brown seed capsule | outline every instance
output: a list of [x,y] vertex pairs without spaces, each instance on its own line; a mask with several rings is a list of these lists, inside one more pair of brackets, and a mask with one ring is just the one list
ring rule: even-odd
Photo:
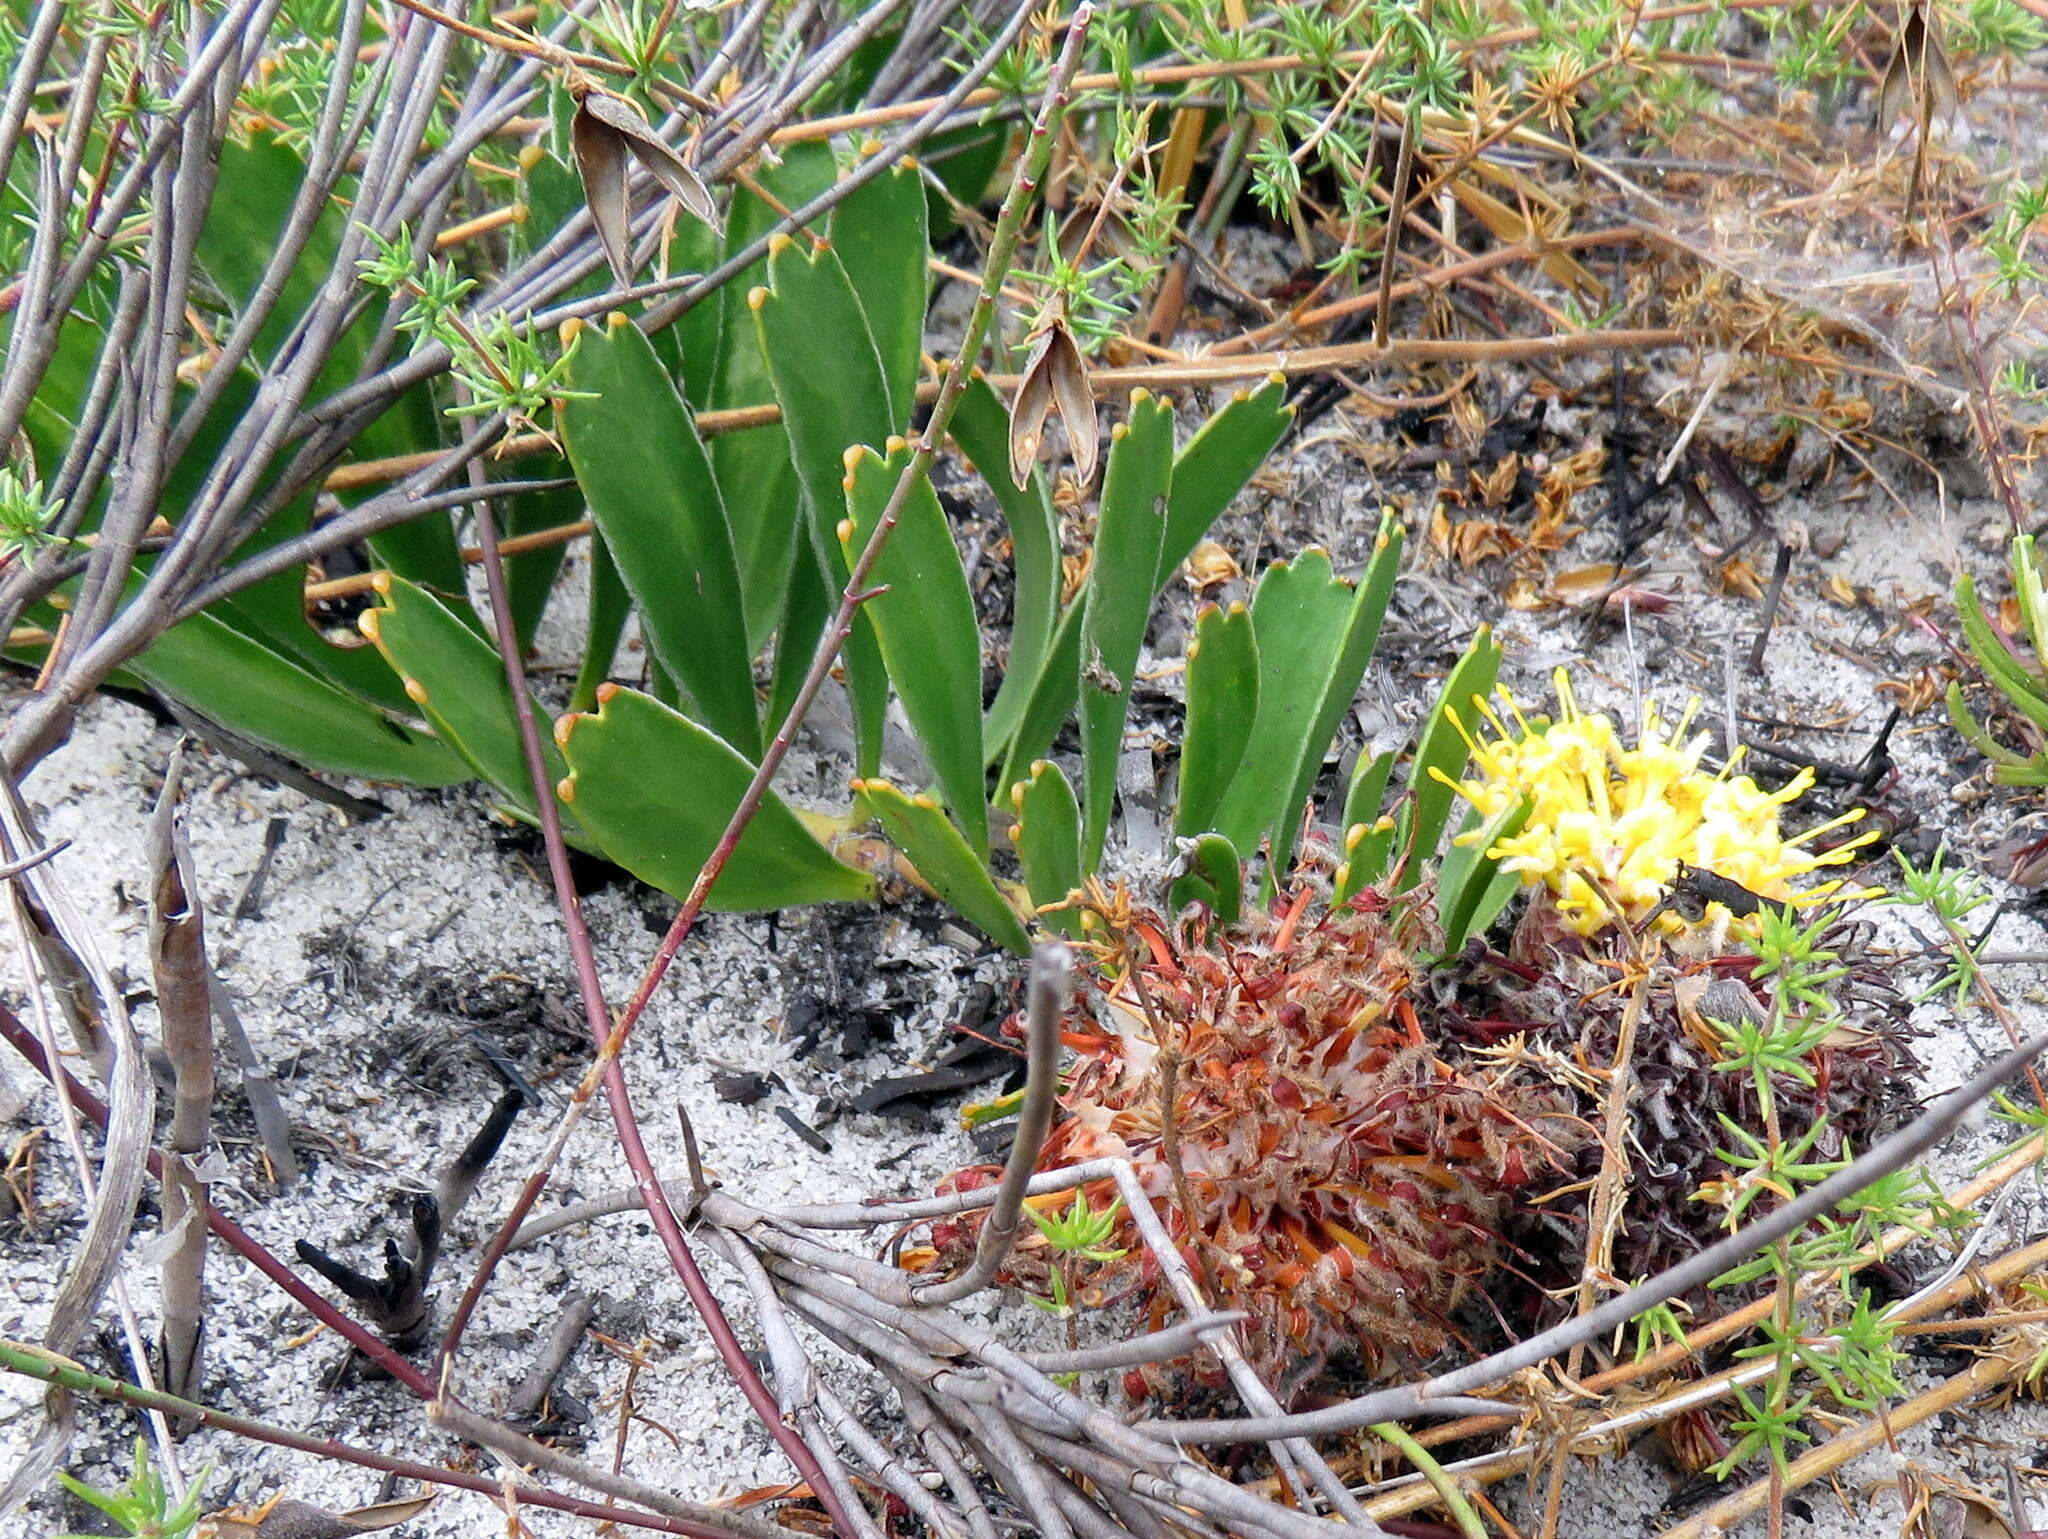
[[1895,46],[1881,82],[1878,98],[1879,127],[1891,124],[1911,106],[1915,121],[1924,124],[1936,117],[1952,114],[1958,106],[1958,92],[1952,68],[1923,3],[1913,0],[1900,26]]
[[628,159],[636,159],[694,216],[719,233],[722,228],[716,205],[702,179],[648,125],[631,102],[584,83],[576,92],[576,109],[571,124],[572,148],[592,221],[608,261],[621,285],[631,285],[632,275]]
[[1010,438],[1011,475],[1018,487],[1026,485],[1038,455],[1048,415],[1057,406],[1065,430],[1077,477],[1085,484],[1093,479],[1097,456],[1097,425],[1087,365],[1062,316],[1055,315],[1036,334],[1036,340],[1026,363],[1011,407]]

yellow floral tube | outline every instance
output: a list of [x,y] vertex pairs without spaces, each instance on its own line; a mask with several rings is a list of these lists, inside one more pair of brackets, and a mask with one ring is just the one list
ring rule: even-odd
[[[1476,699],[1490,732],[1477,736],[1453,713],[1470,747],[1475,778],[1452,784],[1486,818],[1527,799],[1531,812],[1520,833],[1493,846],[1490,855],[1529,886],[1547,886],[1563,919],[1581,935],[1596,934],[1614,921],[1593,877],[1633,920],[1642,920],[1663,900],[1682,865],[1709,870],[1765,898],[1804,907],[1838,896],[1840,880],[1796,891],[1791,883],[1825,867],[1843,865],[1876,837],[1874,831],[1817,854],[1811,841],[1865,816],[1859,808],[1787,840],[1779,830],[1780,812],[1813,785],[1813,770],[1804,767],[1782,789],[1766,793],[1732,763],[1716,775],[1699,768],[1710,735],[1686,736],[1698,707],[1697,699],[1669,726],[1650,704],[1636,746],[1627,747],[1606,715],[1581,713],[1564,669],[1554,673],[1560,715],[1548,725],[1528,719],[1506,690],[1499,691],[1512,723]],[[1680,917],[1665,910],[1655,922],[1670,932],[1684,928]]]

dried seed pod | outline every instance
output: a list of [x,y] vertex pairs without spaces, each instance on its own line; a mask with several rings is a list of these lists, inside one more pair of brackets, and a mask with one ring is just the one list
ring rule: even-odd
[[1944,48],[1921,0],[1915,0],[1907,7],[1877,95],[1879,127],[1888,126],[1911,107],[1914,121],[1923,124],[1954,112],[1960,102],[1955,78]]
[[628,159],[637,159],[689,212],[716,232],[723,230],[716,205],[702,179],[657,135],[630,101],[585,84],[576,88],[576,108],[571,124],[572,147],[590,216],[611,268],[621,285],[630,286],[632,274]]
[[1093,480],[1097,457],[1097,424],[1087,364],[1063,317],[1055,314],[1038,332],[1013,399],[1010,420],[1010,452],[1012,481],[1019,487],[1025,486],[1037,458],[1048,416],[1056,406],[1065,428],[1077,476],[1085,484]]

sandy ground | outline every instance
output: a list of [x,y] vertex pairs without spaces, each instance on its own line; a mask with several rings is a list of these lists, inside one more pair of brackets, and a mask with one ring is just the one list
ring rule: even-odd
[[[189,820],[216,957],[260,1050],[281,1074],[308,1170],[289,1194],[267,1184],[238,1107],[224,1117],[229,1173],[215,1199],[278,1253],[303,1237],[366,1264],[398,1225],[401,1195],[423,1189],[481,1122],[498,1088],[477,1039],[499,1047],[540,1084],[547,1103],[523,1115],[451,1239],[441,1307],[547,1139],[583,1058],[560,929],[531,838],[494,820],[476,793],[379,792],[392,814],[362,825],[201,753]],[[634,1043],[630,1066],[646,1137],[664,1171],[683,1170],[674,1103],[688,1104],[711,1164],[729,1185],[764,1205],[921,1190],[972,1152],[948,1114],[900,1121],[835,1111],[862,1084],[934,1058],[981,988],[1010,989],[1014,973],[926,908],[714,919],[685,953]],[[642,1478],[691,1494],[721,1495],[782,1481],[787,1470],[728,1383],[641,1220],[621,1216],[510,1257],[467,1338],[461,1387],[491,1405],[522,1375],[564,1296],[591,1293],[608,1347],[586,1341],[562,1386],[591,1410],[588,1455],[611,1457],[630,1351],[639,1354],[624,1463]],[[1776,529],[1808,531],[1763,678],[1737,668],[1740,713],[1800,728],[1759,735],[1845,760],[1859,755],[1886,710],[1874,686],[1936,660],[1935,642],[1894,622],[1908,605],[1948,592],[1952,563],[1997,570],[1996,508],[1916,489],[1912,514],[1867,497],[1779,504]],[[1695,691],[1721,710],[1728,648],[1747,653],[1759,605],[1717,593],[1702,545],[1726,537],[1680,510],[1650,546],[1644,578],[1676,601],[1609,632],[1582,658],[1578,616],[1504,612],[1417,540],[1416,562],[1355,715],[1365,737],[1397,732],[1474,620],[1499,620],[1516,693],[1543,698],[1551,666],[1571,661],[1583,703],[1631,714],[1638,689],[1673,712]],[[342,1349],[235,1257],[214,1252],[208,1390],[217,1405],[380,1450],[437,1460],[451,1455],[404,1392],[387,1383],[335,1382]],[[147,986],[141,834],[173,734],[132,706],[102,700],[27,786],[49,836],[75,841],[58,864],[135,987]],[[1824,1489],[1800,1497],[1787,1531],[1820,1539],[1897,1532],[1896,1509],[1862,1507],[1860,1492],[1906,1459],[1990,1489],[2002,1455],[2040,1466],[2048,1418],[2028,1407],[1938,1419],[1850,1467],[1841,1481],[1855,1512]],[[1317,538],[1355,567],[1377,511],[1328,418],[1290,476],[1243,501],[1220,535],[1248,566]],[[1907,721],[1895,743],[1902,775],[1883,800],[1921,820],[1906,842],[1926,851],[1939,831],[1973,860],[2004,840],[2025,803],[1962,778],[1975,767],[1934,708]],[[80,1223],[73,1172],[49,1140],[35,1166],[39,1224],[0,1231],[0,1333],[35,1336]],[[339,1508],[380,1498],[374,1474],[201,1433],[183,1446],[188,1469],[213,1464],[212,1501],[253,1501],[277,1489]],[[1563,1535],[1652,1535],[1672,1520],[1678,1477],[1642,1452],[1573,1472]],[[666,899],[617,880],[589,894],[587,908],[611,997],[623,997],[671,909]],[[1930,1004],[1919,1009],[1930,1093],[1956,1082],[2004,1040],[1993,1021]],[[544,1207],[620,1186],[624,1174],[600,1110],[573,1141]],[[402,1532],[429,1539],[506,1531],[487,1502],[453,1494]],[[133,1433],[123,1419],[89,1408],[71,1467],[102,1479]],[[33,1435],[35,1396],[0,1378],[0,1467]],[[2024,1028],[2041,1023],[2048,972],[2007,966],[1996,977]],[[1960,1134],[1934,1167],[1952,1185],[2002,1139],[1981,1124]],[[720,1100],[711,1077],[729,1069],[777,1075],[781,1085],[751,1107]],[[230,918],[278,817],[287,826],[256,913]],[[870,1383],[824,1353],[841,1392],[880,1425],[890,1414]],[[2042,950],[2042,926],[2024,910],[2000,919],[1993,950]],[[2,1524],[10,1534],[49,1535],[78,1518],[47,1500]],[[2029,1184],[2003,1215],[2015,1235],[2048,1229],[2048,1205]],[[1177,656],[1185,600],[1175,595],[1155,636],[1162,662]],[[2,1132],[11,1143],[52,1115],[39,1095]],[[1608,559],[1610,539],[1596,529],[1557,564]],[[522,1519],[540,1536],[589,1532],[582,1523],[529,1512]],[[1916,1359],[1915,1389],[1957,1370],[1956,1357]],[[1913,947],[1912,914],[1879,915],[1888,942]],[[820,1129],[830,1152],[812,1147],[775,1115],[779,1108]],[[1867,608],[1823,596],[1830,577],[1869,597]],[[813,765],[794,789],[818,791],[830,771]],[[138,1275],[134,1295],[147,1318],[154,1285]],[[19,958],[8,957],[4,985],[18,1001]],[[1028,1330],[1038,1317],[1012,1302],[1007,1317]],[[113,1363],[110,1335],[83,1355]],[[1512,1482],[1501,1494],[1527,1515],[1526,1495]]]

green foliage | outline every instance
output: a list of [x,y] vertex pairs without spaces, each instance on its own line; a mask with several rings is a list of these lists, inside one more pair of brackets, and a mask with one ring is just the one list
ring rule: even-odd
[[1259,697],[1259,651],[1250,611],[1240,602],[1226,610],[1207,605],[1198,613],[1194,637],[1186,649],[1186,715],[1174,829],[1184,839],[1217,825],[1215,816],[1244,756],[1245,745],[1250,741]]
[[[688,892],[750,780],[753,766],[733,748],[700,724],[646,694],[609,685],[600,690],[596,713],[562,717],[555,735],[569,770],[558,794],[599,853],[643,880],[678,897]],[[750,911],[871,897],[873,881],[836,858],[778,795],[770,792],[738,845],[726,875],[713,890],[708,906],[714,910]]]
[[971,849],[933,797],[913,796],[886,782],[867,779],[854,782],[859,807],[873,817],[933,891],[964,917],[1016,956],[1029,956],[1032,947],[1029,934],[1013,903],[998,889],[984,858]]
[[2023,534],[2013,537],[2008,563],[2032,660],[2024,660],[1995,627],[1978,596],[1973,579],[1967,573],[1956,580],[1955,601],[1965,640],[1984,677],[1997,691],[2024,752],[2007,747],[1969,709],[1961,684],[1951,680],[1946,694],[1951,723],[1992,763],[1992,778],[2001,785],[2048,787],[2048,670],[2048,589],[2044,589],[2033,536]]
[[1103,1210],[1093,1209],[1084,1193],[1077,1192],[1067,1212],[1048,1215],[1026,1203],[1024,1211],[1054,1254],[1048,1277],[1049,1299],[1031,1298],[1033,1304],[1063,1318],[1072,1313],[1071,1293],[1065,1270],[1072,1259],[1106,1264],[1125,1258],[1127,1251],[1110,1243],[1116,1236],[1122,1205],[1120,1196]]
[[760,740],[738,570],[721,490],[690,414],[644,335],[624,315],[614,315],[601,334],[591,336],[577,349],[573,378],[583,390],[563,405],[559,420],[569,457],[612,562],[639,612],[648,644],[689,698],[697,718],[748,757],[757,754]]
[[44,550],[65,543],[61,537],[50,532],[49,526],[62,511],[62,503],[46,499],[41,481],[23,478],[11,467],[0,466],[0,569],[13,561],[31,561]]
[[[432,595],[401,578],[382,573],[378,582],[382,606],[364,613],[359,624],[400,680],[439,738],[460,757],[474,775],[496,789],[516,814],[529,823],[538,817],[507,679],[496,650]],[[543,737],[542,748],[550,785],[559,781],[568,769],[551,741]],[[574,817],[565,817],[570,836],[574,838]]]
[[502,310],[492,311],[480,326],[463,319],[464,302],[477,280],[460,275],[452,261],[434,258],[402,232],[398,240],[387,239],[364,227],[376,254],[359,262],[358,269],[365,283],[411,301],[397,325],[420,341],[440,341],[453,355],[452,372],[469,397],[443,408],[451,418],[507,413],[514,421],[532,422],[554,401],[577,395],[567,381],[573,341],[550,358],[527,328],[515,324]]
[[1048,924],[1064,933],[1079,933],[1072,914],[1045,910],[1064,903],[1083,886],[1080,810],[1069,780],[1057,764],[1041,760],[1033,766],[1030,777],[1013,788],[1012,797],[1016,815],[1013,837],[1028,894]]
[[[927,478],[918,477],[896,512],[896,526],[870,573],[871,586],[882,590],[864,608],[876,631],[889,676],[970,847],[985,861],[988,849],[988,812],[982,737],[982,679],[979,623],[951,527]],[[885,459],[864,446],[847,452],[846,498],[849,516],[840,528],[840,545],[850,563],[867,543],[901,485],[912,456],[899,440]]]
[[1129,421],[1114,428],[1104,483],[1090,583],[1080,624],[1080,684],[1084,781],[1083,856],[1090,869],[1100,862],[1108,827],[1125,721],[1160,564],[1172,455],[1172,411],[1168,404],[1136,391],[1131,399]]
[[1983,937],[1972,938],[1965,922],[1993,898],[1979,877],[1966,868],[1945,866],[1946,846],[1938,848],[1925,868],[1917,867],[1902,851],[1893,851],[1906,890],[1905,898],[1928,909],[1944,933],[1946,962],[1941,975],[1919,998],[1925,999],[1947,992],[1958,1009],[1964,1006],[1980,981],[1981,969],[1977,956]]
[[[135,1440],[132,1471],[126,1480],[109,1490],[98,1490],[60,1471],[55,1478],[69,1493],[103,1513],[126,1539],[184,1539],[192,1533],[200,1515],[201,1492],[211,1472],[211,1466],[190,1482],[183,1499],[173,1502],[168,1486],[152,1460],[147,1441],[139,1437]],[[66,1534],[57,1539],[89,1539],[85,1535]]]
[[[1867,1413],[1902,1395],[1903,1354],[1894,1341],[1898,1322],[1865,1291],[1835,1279],[1876,1259],[1879,1238],[1896,1227],[1924,1237],[1955,1232],[1976,1222],[1949,1205],[1924,1169],[1910,1168],[1882,1177],[1774,1248],[1712,1280],[1717,1291],[1769,1284],[1777,1289],[1778,1305],[1758,1327],[1758,1339],[1735,1353],[1740,1361],[1769,1363],[1770,1374],[1751,1389],[1738,1389],[1732,1448],[1711,1473],[1724,1479],[1757,1454],[1783,1469],[1793,1448],[1812,1439],[1802,1422],[1822,1394],[1838,1410]],[[1766,911],[1754,942],[1752,978],[1768,987],[1769,1007],[1762,1019],[1713,1023],[1721,1035],[1716,1070],[1746,1077],[1755,1094],[1756,1118],[1719,1117],[1727,1145],[1715,1151],[1730,1173],[1696,1195],[1720,1203],[1732,1229],[1754,1208],[1773,1208],[1846,1167],[1856,1154],[1844,1138],[1835,1153],[1821,1153],[1830,1128],[1824,1114],[1797,1131],[1782,1126],[1780,1089],[1790,1084],[1811,1087],[1818,1077],[1813,1057],[1845,1021],[1830,987],[1846,974],[1845,964],[1829,938],[1834,916],[1803,917]],[[1674,1320],[1661,1322],[1657,1329],[1676,1335]]]

